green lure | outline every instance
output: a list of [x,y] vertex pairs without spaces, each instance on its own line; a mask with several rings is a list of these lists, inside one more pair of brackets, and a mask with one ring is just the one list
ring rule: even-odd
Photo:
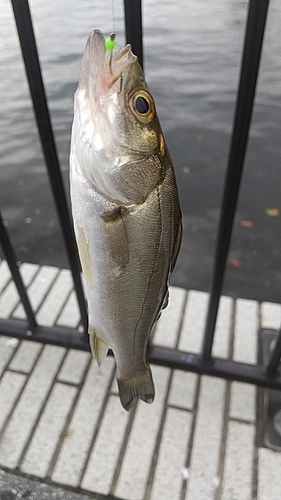
[[117,45],[117,43],[115,39],[115,33],[111,33],[110,37],[105,40],[105,46],[106,50],[111,51],[113,51],[114,47],[115,49]]

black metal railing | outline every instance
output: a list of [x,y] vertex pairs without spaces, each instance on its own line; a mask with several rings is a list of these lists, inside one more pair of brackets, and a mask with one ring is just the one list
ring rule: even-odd
[[[239,189],[250,126],[269,0],[250,0],[249,4],[242,62],[230,150],[219,225],[215,259],[203,347],[200,355],[152,345],[148,354],[150,362],[163,366],[240,381],[281,390],[281,377],[278,372],[281,353],[281,329],[278,335],[275,346],[271,353],[265,369],[258,365],[253,365],[212,357],[212,349],[217,315],[224,277]],[[81,280],[80,267],[71,219],[64,189],[46,98],[29,8],[28,0],[11,0],[13,8],[29,86],[42,147],[63,235],[81,315],[81,322],[84,330],[83,334],[73,330],[53,327],[49,328],[38,325],[19,271],[17,259],[0,213],[0,241],[27,317],[27,322],[11,320],[0,320],[0,334],[13,336],[80,349],[89,350],[89,345],[86,337],[87,327],[87,310]],[[127,42],[131,44],[142,66],[143,65],[141,0],[124,0],[125,22]]]

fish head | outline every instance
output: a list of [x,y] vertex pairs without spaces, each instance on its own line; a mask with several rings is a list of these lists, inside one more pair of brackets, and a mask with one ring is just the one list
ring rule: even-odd
[[[100,30],[94,30],[89,36],[82,62],[79,84],[75,97],[75,112],[81,129],[80,134],[87,143],[87,160],[84,164],[86,177],[92,179],[98,190],[121,203],[131,203],[126,194],[122,195],[120,189],[113,193],[114,176],[119,176],[123,166],[127,167],[126,175],[129,175],[128,166],[136,163],[147,157],[161,153],[165,150],[165,144],[156,112],[154,101],[148,89],[143,73],[136,56],[132,53],[131,46],[127,45],[119,51],[115,49],[108,51],[105,46],[105,40]],[[151,188],[146,187],[139,198],[143,198]],[[154,177],[159,176],[157,171]],[[154,185],[157,180],[153,179]]]

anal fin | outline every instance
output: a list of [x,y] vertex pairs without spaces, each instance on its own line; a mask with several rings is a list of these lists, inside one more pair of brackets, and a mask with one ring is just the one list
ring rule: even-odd
[[90,344],[93,357],[97,362],[100,367],[102,363],[107,354],[109,347],[98,335],[94,328],[89,327]]
[[147,367],[146,371],[134,377],[130,378],[117,379],[118,386],[119,392],[119,396],[123,407],[128,411],[132,409],[136,399],[140,399],[148,403],[152,403],[154,400],[155,392],[154,385],[150,368]]

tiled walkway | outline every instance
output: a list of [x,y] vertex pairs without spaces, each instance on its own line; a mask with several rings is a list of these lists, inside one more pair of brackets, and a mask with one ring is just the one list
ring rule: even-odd
[[[81,499],[100,498],[134,500],[281,500],[281,453],[265,448],[263,443],[261,417],[257,409],[263,399],[263,391],[250,385],[152,366],[156,390],[156,400],[151,406],[140,401],[130,414],[122,408],[118,398],[113,357],[107,357],[100,371],[92,360],[89,353],[9,338],[1,336],[0,341],[0,466],[6,471],[0,475],[0,485],[4,492],[6,472],[14,474],[18,482],[27,476],[42,487],[58,486],[64,490],[52,489],[49,498]],[[250,363],[256,363],[258,346],[258,331],[260,327],[278,329],[281,322],[281,305],[222,297],[215,337],[214,355]],[[39,321],[46,326],[57,325],[77,328],[79,317],[69,271],[22,263],[21,271]],[[158,322],[154,337],[155,344],[196,352],[200,350],[209,295],[204,292],[183,290],[172,286],[170,293],[170,303]],[[23,312],[4,260],[0,265],[0,318],[23,318]],[[21,496],[25,498],[48,498],[36,490],[38,496]]]

